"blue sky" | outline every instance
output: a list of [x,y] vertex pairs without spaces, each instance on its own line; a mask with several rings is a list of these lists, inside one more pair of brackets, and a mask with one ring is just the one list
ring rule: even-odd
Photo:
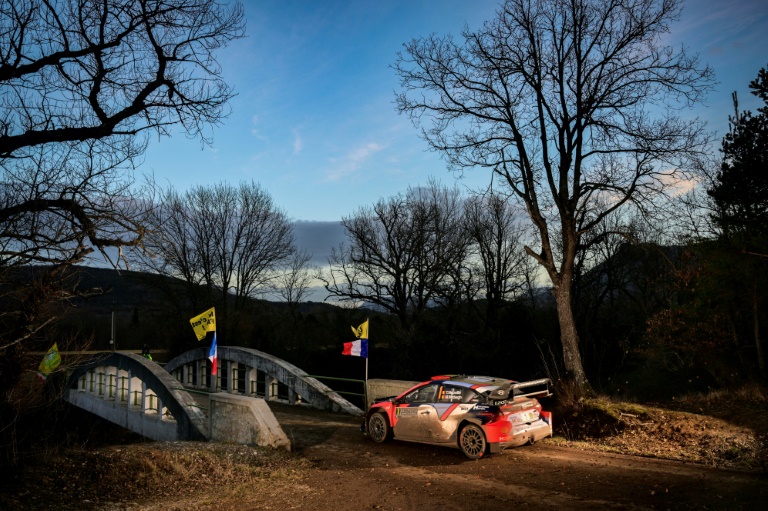
[[[432,33],[458,35],[466,22],[472,29],[493,16],[498,0],[245,0],[248,38],[236,42],[219,55],[225,77],[239,95],[231,102],[232,114],[213,133],[214,145],[206,148],[178,133],[170,139],[153,141],[141,170],[182,190],[194,185],[228,181],[254,180],[260,183],[292,220],[302,221],[296,235],[314,252],[332,240],[338,241],[337,221],[361,207],[425,182],[432,175],[448,186],[455,182],[439,155],[428,151],[409,120],[396,112],[393,102],[398,80],[390,66],[406,40]],[[746,86],[768,62],[768,6],[764,0],[688,0],[681,21],[672,27],[671,40],[674,45],[684,44],[715,69],[720,86],[695,113],[709,122],[710,128],[724,134],[732,108],[730,93],[737,89],[743,109],[757,107]],[[485,186],[490,176],[480,171],[469,173],[458,185],[472,188]]]

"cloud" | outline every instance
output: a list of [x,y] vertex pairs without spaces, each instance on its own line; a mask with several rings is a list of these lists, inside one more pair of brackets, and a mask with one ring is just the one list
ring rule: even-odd
[[353,149],[347,153],[344,157],[339,159],[333,158],[331,161],[333,168],[326,173],[326,180],[331,181],[338,181],[351,175],[361,168],[361,166],[375,154],[384,149],[384,145],[372,142]]
[[678,197],[687,194],[701,184],[701,179],[682,173],[671,171],[670,172],[663,174],[659,177],[659,181],[663,184],[666,189],[668,194],[672,197]]
[[303,147],[303,141],[299,133],[295,130],[293,132],[294,139],[293,142],[293,154],[296,155],[298,154],[302,151]]
[[267,140],[267,137],[261,134],[258,128],[259,120],[260,120],[257,115],[253,115],[251,119],[251,129],[250,131],[254,138],[258,140],[265,141]]
[[346,241],[346,232],[339,221],[305,221],[302,220],[294,222],[294,234],[297,248],[300,250],[306,250],[312,254],[311,264],[323,266],[327,265],[332,248],[336,247],[341,243]]

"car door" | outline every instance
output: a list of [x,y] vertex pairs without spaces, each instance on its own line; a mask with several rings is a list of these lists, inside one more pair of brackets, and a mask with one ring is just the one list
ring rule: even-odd
[[458,426],[468,413],[479,400],[479,395],[467,385],[446,383],[439,389],[436,402],[435,409],[438,415],[438,426],[434,435],[436,441],[443,442],[453,441]]
[[408,440],[421,441],[430,441],[435,437],[439,420],[438,412],[435,408],[435,401],[440,385],[436,383],[431,383],[415,389],[397,402],[395,411],[396,421],[394,427],[395,437]]

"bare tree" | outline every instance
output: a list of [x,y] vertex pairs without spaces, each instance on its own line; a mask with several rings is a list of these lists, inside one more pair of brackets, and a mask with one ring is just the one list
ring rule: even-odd
[[342,220],[350,243],[333,250],[329,262],[330,266],[324,278],[326,290],[332,295],[347,301],[362,302],[381,308],[395,315],[404,331],[408,332],[432,302],[441,287],[445,286],[458,264],[466,258],[468,239],[462,228],[462,215],[461,198],[457,189],[446,189],[432,181],[426,188],[411,188],[405,193],[378,202],[372,207],[362,208],[355,214]]
[[[0,321],[0,441],[4,447],[16,442],[18,404],[8,398],[20,380],[25,361],[24,352],[31,348],[46,350],[52,342],[47,331],[57,313],[52,304],[64,302],[78,292],[69,275],[70,268],[96,252],[112,249],[119,261],[122,247],[140,245],[145,232],[141,218],[146,209],[134,186],[133,169],[152,135],[169,135],[173,126],[180,126],[187,135],[210,141],[209,129],[227,115],[226,105],[233,93],[223,80],[214,52],[244,34],[243,7],[204,0],[3,0],[0,4],[0,222],[0,281],[5,286]],[[31,272],[29,264],[45,265]]]
[[[238,4],[229,5],[201,0],[127,0],[52,2],[37,0],[8,0],[0,8],[0,170],[0,270],[30,264],[72,265],[83,261],[94,252],[115,248],[119,260],[121,247],[141,245],[145,201],[137,199],[133,174],[135,160],[144,152],[150,134],[167,135],[173,125],[181,125],[188,135],[210,140],[204,129],[219,122],[227,113],[224,106],[233,93],[222,78],[213,52],[243,34],[243,8]],[[14,334],[6,334],[4,340],[14,342]]]
[[527,290],[530,279],[529,274],[533,273],[532,262],[523,249],[523,243],[525,230],[520,221],[520,214],[504,197],[494,193],[472,196],[465,202],[465,216],[467,224],[467,230],[472,239],[481,268],[480,274],[483,280],[487,305],[487,322],[489,326],[497,327],[496,323],[498,312],[506,301]]
[[576,254],[581,236],[600,223],[603,217],[629,203],[643,205],[677,179],[683,179],[686,158],[706,148],[701,122],[676,117],[677,108],[693,105],[710,87],[711,69],[700,67],[697,58],[663,43],[670,23],[679,17],[680,0],[506,0],[494,18],[475,31],[464,30],[461,44],[449,36],[417,38],[406,44],[395,65],[403,90],[396,98],[399,111],[411,117],[432,149],[441,152],[453,168],[486,168],[502,178],[525,208],[538,234],[539,247],[526,247],[527,252],[544,268],[552,282],[558,312],[565,369],[581,388],[589,389],[579,350],[579,339],[573,318],[571,290]]
[[0,15],[4,29],[0,34],[0,83],[6,91],[2,96],[3,113],[0,119],[0,158],[21,158],[27,156],[25,149],[43,144],[105,139],[120,136],[129,137],[152,131],[162,135],[168,134],[171,126],[181,124],[191,136],[204,136],[206,127],[219,122],[232,92],[223,80],[213,52],[243,34],[243,7],[236,3],[231,6],[205,0],[110,0],[102,2],[87,0],[52,2],[37,0],[10,0],[3,2]]
[[295,315],[298,305],[305,299],[318,270],[308,265],[313,255],[305,250],[297,250],[287,262],[286,268],[279,270],[274,282],[274,290],[289,306],[291,313]]
[[188,296],[195,310],[216,305],[221,319],[219,323],[223,331],[227,331],[226,321],[231,300],[235,311],[241,311],[252,297],[266,289],[276,277],[278,271],[295,253],[292,225],[284,212],[275,206],[270,195],[256,183],[242,183],[237,187],[225,183],[212,186],[197,186],[181,195],[171,187],[164,192],[151,217],[151,229],[146,238],[148,256],[141,261],[152,271],[182,279],[187,283]]

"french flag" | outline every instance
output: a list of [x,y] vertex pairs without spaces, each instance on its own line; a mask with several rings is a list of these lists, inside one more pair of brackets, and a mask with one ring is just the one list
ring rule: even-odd
[[214,330],[213,339],[209,352],[208,357],[212,364],[211,375],[217,375],[217,340],[216,333]]
[[365,358],[368,358],[368,339],[359,339],[352,342],[348,342],[343,344],[344,348],[343,347],[342,355],[346,355],[357,356]]

